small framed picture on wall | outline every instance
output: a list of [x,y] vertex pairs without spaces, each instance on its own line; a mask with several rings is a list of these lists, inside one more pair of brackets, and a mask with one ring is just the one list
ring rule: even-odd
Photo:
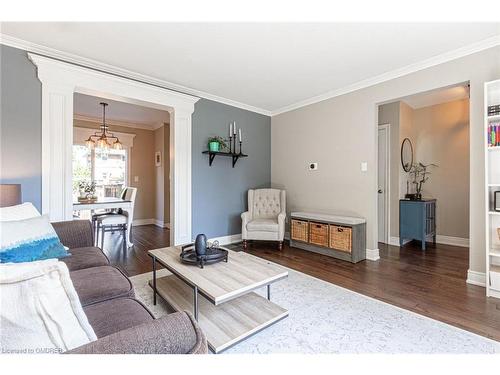
[[162,163],[162,160],[161,151],[157,151],[156,153],[155,151],[155,163],[156,167],[161,167]]

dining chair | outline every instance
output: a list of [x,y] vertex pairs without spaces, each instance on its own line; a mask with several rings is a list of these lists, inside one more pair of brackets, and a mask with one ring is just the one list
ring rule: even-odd
[[131,202],[131,206],[128,210],[123,210],[105,215],[97,216],[96,221],[97,235],[96,242],[101,241],[101,249],[104,249],[104,241],[105,233],[118,231],[122,232],[123,240],[123,247],[125,251],[127,247],[127,233],[128,225],[132,225],[137,188],[127,187],[122,198]]
[[[95,245],[98,246],[98,236],[97,227],[96,222],[97,224],[97,219],[102,216],[107,215],[122,214],[123,212],[121,208],[117,209],[113,208],[114,209],[102,209],[93,211],[91,218],[92,226],[92,227],[94,231]],[[124,199],[125,199],[125,194],[127,190],[127,187],[125,187],[121,190],[119,198]]]

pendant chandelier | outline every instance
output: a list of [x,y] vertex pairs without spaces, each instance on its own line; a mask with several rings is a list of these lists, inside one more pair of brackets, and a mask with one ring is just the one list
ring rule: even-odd
[[109,132],[109,126],[105,122],[105,117],[106,107],[109,104],[102,102],[99,104],[103,106],[103,116],[102,125],[100,125],[100,131],[95,133],[88,138],[85,143],[90,149],[94,148],[108,149],[111,147],[116,150],[120,150],[124,148],[122,144],[117,137],[113,135],[113,133]]

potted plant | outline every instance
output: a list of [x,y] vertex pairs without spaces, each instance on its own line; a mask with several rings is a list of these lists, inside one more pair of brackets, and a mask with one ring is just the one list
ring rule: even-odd
[[79,187],[80,197],[77,199],[80,201],[86,201],[97,200],[97,196],[95,195],[96,187],[96,182],[92,181],[82,181],[79,183]]
[[426,165],[420,162],[412,165],[409,174],[413,179],[412,183],[415,187],[416,193],[412,194],[407,194],[407,197],[414,200],[422,200],[422,192],[423,184],[429,179],[429,175],[432,173],[428,171],[428,167],[437,167],[437,165],[432,163]]
[[208,143],[209,151],[214,152],[219,152],[221,149],[226,148],[226,143],[224,139],[222,137],[218,136],[214,136],[209,138]]

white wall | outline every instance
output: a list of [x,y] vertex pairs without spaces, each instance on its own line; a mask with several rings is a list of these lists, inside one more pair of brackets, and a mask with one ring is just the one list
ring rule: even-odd
[[[409,95],[463,82],[470,81],[470,217],[470,269],[477,272],[485,272],[484,161],[484,82],[500,78],[500,46],[487,50],[367,88],[320,102],[272,117],[271,178],[273,186],[283,186],[288,192],[288,210],[304,209],[335,212],[366,217],[367,221],[367,248],[377,249],[377,175],[376,171],[377,151],[376,145],[378,105]],[[311,172],[307,170],[307,164],[313,161],[319,162],[319,170]],[[368,172],[361,172],[359,164],[364,161],[368,162]]]

